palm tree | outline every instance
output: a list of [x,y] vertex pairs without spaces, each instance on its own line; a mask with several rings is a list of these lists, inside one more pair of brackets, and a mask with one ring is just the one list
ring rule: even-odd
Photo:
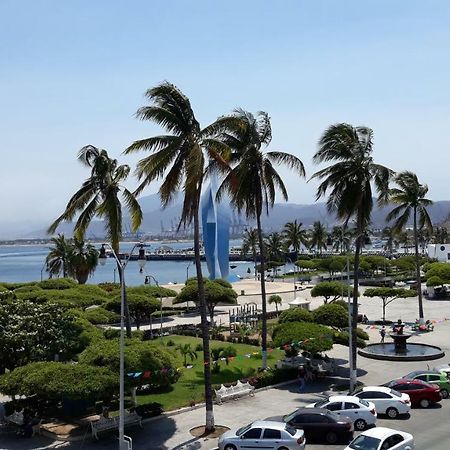
[[316,197],[320,198],[330,191],[327,201],[328,212],[335,212],[338,218],[344,221],[345,227],[353,217],[356,221],[356,235],[354,265],[354,275],[352,321],[352,340],[351,344],[352,354],[352,368],[350,381],[351,389],[355,386],[356,378],[357,347],[358,291],[358,274],[361,250],[363,243],[364,234],[370,222],[373,207],[372,182],[378,194],[378,204],[385,204],[388,198],[389,188],[389,181],[393,173],[390,169],[374,163],[372,155],[373,149],[373,131],[365,127],[354,127],[345,123],[331,125],[324,133],[319,142],[319,148],[313,158],[315,163],[332,162],[333,164],[315,173],[313,177],[321,180]]
[[281,305],[282,301],[282,298],[278,295],[271,295],[268,300],[268,303],[271,304],[275,304],[276,311],[277,317],[278,315],[278,306]]
[[211,432],[214,428],[213,402],[211,378],[209,336],[208,318],[200,256],[199,210],[201,193],[205,174],[205,150],[210,159],[215,159],[220,163],[224,162],[218,155],[226,150],[226,146],[213,137],[221,126],[216,122],[202,130],[194,114],[189,99],[173,84],[165,82],[148,90],[145,95],[152,104],[140,108],[136,113],[137,119],[154,122],[163,127],[169,133],[136,141],[125,150],[126,154],[144,150],[152,153],[138,162],[136,171],[140,184],[134,194],[139,195],[152,181],[164,178],[159,190],[163,208],[167,207],[179,192],[183,190],[184,198],[179,226],[194,225],[194,249],[203,342],[206,414],[206,430]]
[[391,221],[395,219],[394,230],[403,230],[407,224],[412,214],[413,222],[413,237],[415,253],[416,279],[419,308],[419,321],[424,324],[424,316],[421,284],[418,229],[432,229],[432,224],[427,209],[433,202],[425,197],[428,191],[428,186],[420,184],[416,174],[408,171],[400,172],[396,177],[395,181],[398,186],[390,190],[390,201],[398,205],[387,215],[386,220]]
[[289,222],[284,225],[283,233],[287,247],[292,249],[295,253],[295,257],[297,260],[299,250],[300,250],[302,244],[306,246],[308,245],[307,235],[307,231],[302,227],[302,222],[297,222],[296,219],[292,222]]
[[263,252],[264,244],[261,220],[263,209],[268,213],[270,207],[274,205],[277,189],[279,189],[284,199],[288,200],[288,194],[282,178],[275,169],[274,164],[282,164],[294,170],[298,176],[303,177],[305,173],[303,163],[297,157],[287,153],[274,151],[264,152],[263,148],[270,145],[272,134],[269,115],[264,112],[259,112],[255,115],[241,109],[236,109],[232,115],[222,119],[228,129],[220,136],[223,143],[231,149],[228,159],[230,168],[218,190],[218,199],[226,192],[230,195],[230,202],[239,212],[244,211],[247,218],[256,218],[260,251],[262,311],[262,368],[267,368],[267,341],[266,292],[264,275],[265,269],[265,260]]
[[387,239],[385,245],[384,244],[384,249],[388,251],[391,256],[392,254],[394,249],[397,247],[398,243],[398,235],[392,227],[384,227],[382,231],[382,237]]
[[[47,230],[49,234],[54,233],[61,222],[71,222],[76,215],[80,213],[74,228],[74,237],[79,240],[83,240],[89,225],[96,216],[104,220],[107,238],[110,242],[115,253],[119,254],[119,243],[122,236],[122,205],[119,194],[123,196],[123,201],[131,219],[131,230],[136,232],[142,221],[142,211],[134,195],[126,188],[122,184],[128,176],[130,169],[128,165],[119,165],[116,159],[110,158],[106,150],[102,150],[90,145],[84,147],[79,151],[78,160],[84,165],[91,169],[90,176],[84,182],[81,187],[70,199],[65,210],[50,226]],[[127,337],[131,338],[131,326],[126,295],[124,300],[125,308],[125,321]]]
[[90,274],[94,272],[97,266],[99,253],[93,245],[84,243],[86,242],[75,238],[71,246],[69,260],[69,269],[70,275],[74,277],[78,282],[80,284],[85,284]]
[[433,238],[434,243],[439,244],[443,244],[448,243],[449,239],[449,236],[448,231],[446,227],[435,227],[434,230],[434,240]]
[[243,241],[241,250],[243,255],[247,255],[251,252],[253,256],[254,266],[254,271],[255,281],[257,278],[257,268],[258,238],[258,234],[256,229],[251,228],[251,229],[246,230],[243,237]]
[[310,248],[315,247],[317,252],[322,253],[322,249],[327,249],[327,233],[325,228],[323,224],[319,221],[315,221],[313,224],[313,228],[311,232],[309,244],[310,243]]
[[184,365],[186,368],[187,364],[187,358],[189,357],[192,363],[193,359],[197,359],[197,354],[192,348],[190,343],[185,343],[187,344],[179,344],[176,348],[180,353],[184,359]]
[[64,234],[59,234],[55,237],[52,237],[51,240],[53,247],[49,247],[49,252],[46,258],[46,264],[47,270],[50,275],[58,275],[62,272],[64,279],[68,276],[69,263],[71,248],[70,242],[66,240]]
[[264,245],[265,255],[269,261],[273,261],[278,262],[282,260],[284,253],[285,247],[285,243],[283,240],[283,236],[278,232],[273,232],[265,237],[264,241]]
[[331,237],[333,248],[336,252],[342,253],[349,252],[350,250],[352,238],[352,230],[338,226],[334,226],[331,233]]

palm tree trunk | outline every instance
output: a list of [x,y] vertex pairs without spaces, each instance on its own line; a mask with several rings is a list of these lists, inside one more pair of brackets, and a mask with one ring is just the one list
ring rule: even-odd
[[197,196],[194,214],[194,248],[196,272],[197,277],[199,301],[201,320],[202,340],[203,344],[204,366],[205,403],[206,414],[205,432],[213,431],[215,426],[214,421],[212,383],[211,376],[209,338],[209,332],[207,312],[207,307],[205,299],[205,295],[201,265],[200,250],[199,212],[201,184],[198,189],[199,191]]
[[424,317],[423,304],[421,284],[420,265],[419,256],[418,241],[417,218],[417,209],[418,208],[414,207],[413,218],[414,222],[413,225],[414,239],[415,255],[416,277],[417,292],[418,296],[419,314],[419,323],[422,324],[425,322]]
[[263,250],[263,245],[264,245],[261,225],[261,221],[260,214],[257,214],[257,226],[258,236],[260,251],[260,262],[261,274],[260,278],[261,284],[262,314],[262,331],[261,336],[262,358],[262,368],[265,369],[267,368],[267,317],[266,294],[265,279],[264,275],[265,271],[265,264]]
[[255,280],[257,280],[257,255],[256,250],[255,248],[253,252],[254,264],[254,272]]

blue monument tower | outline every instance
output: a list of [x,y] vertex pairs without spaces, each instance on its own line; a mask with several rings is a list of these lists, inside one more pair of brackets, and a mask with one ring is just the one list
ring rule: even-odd
[[222,202],[217,202],[216,197],[218,186],[217,174],[213,174],[209,185],[204,193],[202,198],[201,211],[203,238],[205,255],[210,279],[214,279],[221,278],[230,281],[236,281],[237,277],[234,275],[230,276],[229,269],[229,231],[230,221],[228,212]]

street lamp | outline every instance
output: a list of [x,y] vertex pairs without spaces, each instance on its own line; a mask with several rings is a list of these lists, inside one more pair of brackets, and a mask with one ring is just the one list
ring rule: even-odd
[[[160,300],[160,337],[162,337],[163,320],[162,301],[162,297],[161,292],[158,288]],[[155,283],[155,284],[159,289],[159,284],[158,282],[153,275],[147,275],[148,279],[153,279]]]
[[124,435],[124,421],[125,417],[124,398],[125,393],[124,388],[124,378],[125,374],[124,365],[124,354],[125,342],[124,327],[125,305],[125,269],[130,259],[133,252],[138,245],[140,247],[138,261],[138,263],[141,271],[145,264],[145,255],[144,244],[135,244],[129,254],[128,258],[122,262],[110,244],[104,243],[101,247],[99,254],[99,262],[103,267],[106,263],[107,258],[105,245],[107,245],[110,249],[113,256],[116,261],[119,272],[121,292],[120,327],[120,349],[119,394],[119,450],[131,450],[132,446],[130,437]]

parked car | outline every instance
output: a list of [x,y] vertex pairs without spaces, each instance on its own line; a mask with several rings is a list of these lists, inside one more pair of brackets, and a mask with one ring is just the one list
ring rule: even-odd
[[359,435],[347,446],[345,450],[414,450],[415,448],[414,440],[412,435],[405,432],[383,427],[377,427],[369,430],[365,431]]
[[408,394],[399,392],[387,387],[377,386],[368,386],[362,388],[359,392],[355,393],[354,396],[372,403],[375,405],[378,414],[386,414],[388,417],[393,419],[400,415],[409,413],[411,406],[410,398]]
[[433,368],[432,370],[435,371],[443,373],[445,373],[448,378],[450,379],[450,364],[442,364],[444,365],[440,365]]
[[340,416],[344,416],[348,417],[353,421],[355,430],[361,431],[367,428],[368,426],[376,424],[377,416],[375,405],[372,403],[354,396],[349,396],[339,395],[337,396],[331,396],[325,399],[309,405],[306,407],[324,408],[334,412]]
[[431,384],[435,384],[439,386],[442,398],[446,399],[449,397],[450,389],[450,383],[448,378],[446,374],[438,371],[423,370],[423,371],[418,370],[411,372],[403,377],[405,379],[411,379],[409,380],[417,379]]
[[434,403],[440,402],[442,398],[439,387],[438,385],[432,385],[420,380],[415,380],[399,379],[388,382],[385,386],[389,387],[399,392],[409,394],[412,405],[418,405],[424,408],[431,406]]
[[300,408],[290,414],[282,416],[271,417],[265,420],[275,420],[287,423],[288,425],[300,430],[304,430],[305,436],[308,441],[313,440],[324,440],[328,443],[333,444],[341,440],[347,442],[353,437],[354,429],[352,420],[347,417],[342,417],[326,409],[318,408]]
[[219,450],[224,450],[259,449],[289,450],[304,450],[306,443],[303,430],[295,428],[287,424],[280,421],[266,421],[258,420],[236,430],[231,430],[226,432],[220,437],[218,442]]

